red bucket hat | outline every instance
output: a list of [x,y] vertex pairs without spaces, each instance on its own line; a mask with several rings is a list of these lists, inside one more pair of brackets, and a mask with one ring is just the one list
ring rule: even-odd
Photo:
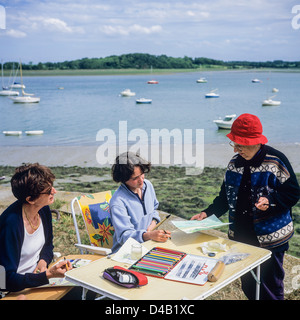
[[269,140],[262,134],[263,130],[262,125],[258,117],[254,115],[245,113],[239,116],[233,123],[231,128],[231,132],[227,136],[228,138],[237,144],[246,145],[266,144]]

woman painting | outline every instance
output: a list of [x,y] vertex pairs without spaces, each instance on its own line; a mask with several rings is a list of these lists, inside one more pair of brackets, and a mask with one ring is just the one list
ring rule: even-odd
[[51,277],[64,277],[67,268],[72,268],[69,261],[62,261],[49,269],[48,264],[52,261],[53,255],[53,250],[52,217],[49,206],[54,202],[54,196],[56,191],[53,185],[55,177],[50,169],[37,163],[23,165],[17,168],[11,180],[12,192],[17,199],[14,203],[9,206],[0,216],[0,263],[5,269],[6,286],[5,291],[16,291],[48,284]]

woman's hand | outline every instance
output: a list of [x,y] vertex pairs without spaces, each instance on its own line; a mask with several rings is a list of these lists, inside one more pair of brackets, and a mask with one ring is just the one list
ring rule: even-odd
[[202,220],[206,218],[207,218],[207,214],[205,212],[201,212],[201,213],[195,215],[189,220]]
[[167,230],[155,230],[151,231],[147,231],[147,232],[143,234],[143,237],[144,241],[151,240],[157,241],[160,242],[166,242],[170,237],[171,239],[171,232]]
[[72,268],[72,266],[69,260],[63,260],[53,266],[49,269],[46,270],[46,275],[48,279],[51,278],[57,278],[55,277],[63,278],[66,271],[71,270]]
[[47,264],[45,260],[41,259],[38,263],[36,269],[35,267],[34,273],[40,273],[46,271],[47,267]]
[[259,198],[257,203],[255,203],[256,208],[262,211],[266,211],[269,207],[269,199],[265,197],[261,197]]

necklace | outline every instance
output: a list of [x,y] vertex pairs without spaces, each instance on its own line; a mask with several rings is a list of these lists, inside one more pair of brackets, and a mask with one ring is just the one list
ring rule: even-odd
[[37,229],[39,226],[39,215],[37,212],[38,221],[36,226],[35,227],[29,218],[25,209],[25,206],[24,209],[23,207],[25,216],[28,221],[30,225],[33,230],[37,230]]

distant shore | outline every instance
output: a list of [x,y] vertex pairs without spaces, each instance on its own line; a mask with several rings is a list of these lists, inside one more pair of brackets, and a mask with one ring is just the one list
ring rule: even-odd
[[[185,73],[190,72],[197,73],[221,71],[238,72],[256,72],[254,73],[263,72],[277,72],[300,73],[300,68],[291,69],[261,68],[257,69],[253,68],[246,68],[234,69],[226,67],[216,66],[211,67],[206,67],[191,69],[154,69],[151,71],[148,69],[88,69],[73,69],[75,70],[68,69],[64,70],[60,69],[50,70],[23,70],[23,76],[25,77],[38,76],[36,77],[49,76],[94,76],[133,75],[147,75],[151,76],[171,74],[178,73]],[[4,76],[8,77],[11,72],[7,70],[4,70]]]
[[[99,146],[16,146],[5,146],[0,148],[0,166],[18,166],[23,163],[32,162],[39,162],[42,164],[53,167],[54,166],[68,166],[91,167],[100,167],[100,166],[96,158],[96,153]],[[233,155],[233,150],[226,144],[205,144],[204,149],[204,167],[216,167],[225,168]],[[289,160],[295,172],[300,173],[300,143],[295,143],[293,144],[269,144],[273,147],[284,153]]]

